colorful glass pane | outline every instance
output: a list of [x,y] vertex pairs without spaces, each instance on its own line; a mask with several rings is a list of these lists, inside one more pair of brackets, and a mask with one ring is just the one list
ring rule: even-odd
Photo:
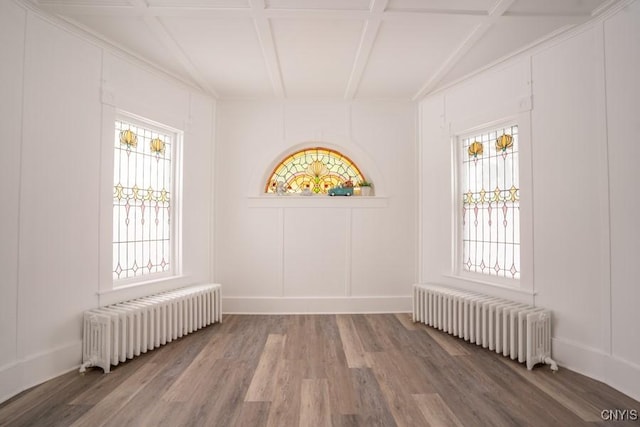
[[160,132],[118,120],[115,124],[114,155],[113,230],[113,279],[117,280],[170,271],[172,263],[171,227],[172,205],[172,152],[173,139],[170,134]]
[[460,196],[462,200],[462,264],[464,270],[496,276],[516,279],[520,277],[519,163],[518,142],[518,126],[514,125],[460,139],[462,143],[462,164],[460,182]]
[[310,148],[293,153],[280,162],[271,175],[265,187],[265,193],[275,193],[278,184],[282,184],[288,193],[300,193],[306,189],[316,194],[326,194],[329,189],[349,181],[354,184],[365,180],[357,166],[346,156],[334,150],[323,148]]

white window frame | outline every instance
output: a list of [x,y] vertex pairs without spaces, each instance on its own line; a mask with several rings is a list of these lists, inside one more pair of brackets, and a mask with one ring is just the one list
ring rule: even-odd
[[[171,182],[171,200],[170,251],[170,267],[169,271],[144,274],[133,278],[116,279],[112,278],[112,290],[150,284],[175,278],[182,276],[182,235],[182,150],[184,134],[181,130],[172,127],[125,111],[117,110],[115,117],[111,124],[112,136],[115,129],[115,122],[120,121],[128,123],[157,132],[171,135],[172,139],[171,168],[172,177]],[[113,139],[111,139],[111,181],[113,181],[114,158]],[[113,200],[111,204],[112,209],[111,226],[113,237]],[[113,238],[111,238],[111,245],[113,254]],[[111,256],[111,266],[113,266],[113,260]],[[113,182],[110,188],[113,192]],[[113,274],[113,268],[110,273]]]
[[[528,293],[533,293],[533,195],[531,157],[531,121],[529,112],[525,112],[474,126],[460,127],[459,131],[452,126],[450,133],[452,152],[452,210],[453,214],[452,223],[452,240],[451,275],[455,278],[469,282],[501,288],[524,291]],[[489,131],[513,125],[518,125],[519,161],[519,187],[520,195],[519,199],[520,241],[520,279],[509,278],[469,271],[463,268],[462,261],[463,247],[462,201],[461,192],[462,160],[464,155],[468,155],[462,148],[462,139]]]

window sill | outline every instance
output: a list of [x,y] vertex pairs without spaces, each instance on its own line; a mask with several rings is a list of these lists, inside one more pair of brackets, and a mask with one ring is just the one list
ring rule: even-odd
[[176,275],[169,276],[137,282],[132,282],[106,290],[98,291],[99,302],[99,306],[103,306],[142,297],[161,292],[192,284],[190,276]]
[[528,296],[535,296],[537,293],[533,290],[509,285],[501,283],[492,282],[476,278],[459,275],[455,275],[442,275],[446,278],[484,286],[495,288]]
[[317,195],[313,196],[283,195],[283,196],[268,194],[270,195],[248,196],[248,207],[253,208],[354,208],[384,208],[388,207],[389,198],[385,196],[324,196]]

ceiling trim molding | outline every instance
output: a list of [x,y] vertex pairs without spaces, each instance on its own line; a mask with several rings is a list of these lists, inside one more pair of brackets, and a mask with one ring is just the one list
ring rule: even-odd
[[[601,5],[595,9],[591,12],[591,16],[594,17],[607,13],[612,6],[613,6],[620,0],[607,0]],[[632,1],[624,1],[620,3],[622,3],[626,5],[632,3]],[[616,9],[616,11],[618,10],[620,9]]]
[[264,0],[250,0],[255,28],[257,33],[259,43],[273,90],[276,96],[281,99],[286,97],[280,65],[276,47],[271,28],[270,22],[265,13],[265,4]]
[[388,0],[372,0],[370,16],[364,27],[361,39],[357,51],[345,92],[344,98],[350,100],[354,98],[363,75],[380,28],[382,20],[382,16],[388,4]]
[[[84,4],[64,4],[42,3],[38,1],[32,3],[39,8],[53,14],[65,15],[92,16],[130,16],[136,7],[119,5],[99,5],[101,6]],[[29,0],[23,0],[24,4]]]
[[427,81],[411,99],[415,101],[421,98],[434,89],[437,85],[451,70],[474,45],[481,39],[494,24],[496,18],[501,17],[516,0],[498,0],[492,9],[488,12],[488,20],[483,23],[476,25],[468,35],[449,57],[444,62],[439,68]]
[[197,91],[208,97],[216,99],[195,84],[195,82],[162,67],[156,63],[147,59],[126,47],[116,42],[106,38],[102,35],[80,23],[72,19],[55,14],[41,7],[36,1],[24,0],[14,0],[14,2],[36,16],[52,25],[87,42],[108,53],[114,55],[164,79],[168,79],[179,85],[189,91]]
[[517,60],[524,55],[532,56],[551,47],[564,42],[592,28],[596,25],[600,25],[607,19],[613,16],[637,0],[613,0],[606,10],[601,9],[600,14],[593,18],[578,25],[567,25],[560,28],[544,37],[518,49],[474,71],[432,91],[423,95],[424,96],[442,93],[455,86],[501,64]]
[[159,21],[157,17],[151,16],[145,13],[147,6],[144,0],[131,0],[131,3],[142,18],[145,24],[159,43],[174,57],[193,80],[204,92],[215,98],[219,98],[219,95],[215,89],[211,87],[207,81],[198,70],[186,53],[184,52],[164,25]]
[[592,12],[592,16],[595,18],[595,22],[601,22],[614,15],[621,11],[623,9],[633,4],[636,0],[609,0],[600,7],[596,9]]
[[416,94],[412,98],[413,101],[421,98],[430,92],[447,74],[477,42],[488,30],[491,26],[491,24],[484,23],[476,25],[466,38],[462,41],[451,55],[447,58],[433,75],[427,80]]

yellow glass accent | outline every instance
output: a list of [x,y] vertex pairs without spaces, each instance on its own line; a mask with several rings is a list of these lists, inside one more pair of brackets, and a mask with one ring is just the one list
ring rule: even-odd
[[161,194],[159,200],[159,201],[164,202],[168,202],[169,200],[168,193],[164,188],[162,191],[161,189]]
[[486,201],[486,191],[483,189],[482,189],[479,194],[480,194],[480,203],[485,203]]
[[514,186],[512,186],[509,191],[510,193],[510,201],[514,202],[518,200],[519,200],[518,191],[518,189]]
[[499,150],[505,151],[513,146],[513,138],[511,135],[505,134],[497,138],[496,143],[496,149]]
[[124,190],[122,185],[119,182],[114,188],[114,198],[115,198],[119,201],[123,199],[124,198],[123,191]]
[[317,160],[311,163],[307,169],[307,173],[313,177],[320,177],[327,174],[328,170],[324,164],[321,161]]
[[473,193],[470,191],[468,191],[464,196],[464,203],[467,204],[474,204]]
[[154,200],[153,194],[153,190],[152,187],[150,187],[147,189],[147,193],[144,199],[148,201],[150,201]]
[[468,148],[468,152],[469,156],[477,157],[478,155],[482,155],[483,153],[483,144],[477,141],[474,141]]
[[140,192],[139,186],[138,188],[137,185],[132,188],[133,196],[134,201],[139,199],[139,190]]
[[150,149],[152,153],[154,153],[163,154],[165,149],[165,142],[158,138],[155,138],[150,141]]
[[493,192],[493,196],[492,201],[495,202],[499,202],[501,199],[501,191],[498,186]]
[[128,129],[126,130],[121,131],[120,136],[120,143],[126,145],[130,147],[136,147],[137,145],[137,135],[132,131]]

